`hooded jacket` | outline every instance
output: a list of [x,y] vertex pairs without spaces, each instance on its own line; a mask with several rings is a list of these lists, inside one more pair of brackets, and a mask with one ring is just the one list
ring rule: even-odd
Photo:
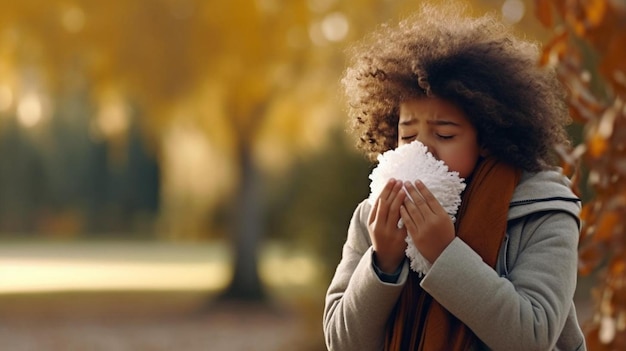
[[[576,286],[578,251],[580,200],[571,192],[569,180],[557,171],[544,171],[537,173],[524,173],[514,192],[509,208],[507,232],[499,253],[495,270],[483,262],[481,257],[457,237],[444,250],[420,283],[423,289],[470,328],[483,343],[475,349],[486,350],[530,351],[535,350],[586,350],[584,337],[577,320],[573,298]],[[323,323],[325,339],[329,350],[382,350],[386,323],[407,279],[409,268],[405,261],[397,283],[386,283],[380,280],[373,267],[371,242],[367,228],[367,221],[371,206],[365,200],[357,206],[351,220],[341,259],[326,294]]]

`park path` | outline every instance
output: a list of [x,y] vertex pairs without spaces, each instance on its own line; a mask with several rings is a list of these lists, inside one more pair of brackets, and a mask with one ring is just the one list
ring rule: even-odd
[[306,316],[294,309],[287,307],[280,308],[254,304],[217,303],[204,306],[206,296],[196,293],[173,292],[125,293],[63,293],[50,295],[16,296],[5,296],[0,299],[0,336],[2,350],[17,351],[169,351],[198,351],[202,350],[229,351],[247,350],[272,351],[290,350],[317,351],[325,350],[321,336],[321,324],[306,320]]
[[271,294],[270,305],[216,302],[212,300],[227,283],[229,258],[225,245],[219,243],[177,244],[158,242],[34,242],[3,242],[0,247],[0,350],[15,351],[134,351],[257,350],[261,351],[302,350],[324,350],[321,332],[321,304],[323,300],[323,288],[315,288],[290,271],[279,271],[283,267],[312,268],[303,257],[284,256],[275,248],[266,248],[262,269],[278,271],[280,277],[293,277],[285,281],[273,281],[268,288]]
[[[223,247],[207,245],[177,245],[129,243],[51,245],[38,243],[0,245],[0,350],[17,351],[192,351],[198,350],[231,351],[247,350],[264,351],[298,350],[303,351],[325,351],[321,328],[321,319],[324,285],[296,285],[295,275],[291,285],[274,286],[270,304],[230,303],[217,302],[214,298],[223,284],[222,278],[196,282],[217,272],[223,272],[224,260]],[[38,281],[23,274],[37,274],[38,271],[50,272],[45,277],[66,279],[66,288],[52,291],[28,291],[27,280]],[[581,323],[591,316],[590,287],[595,278],[583,276],[580,280],[576,300]],[[115,288],[100,290],[80,290],[99,280]],[[275,270],[290,264],[276,261],[271,268]],[[125,266],[115,266],[124,261]],[[292,274],[286,271],[282,276]]]

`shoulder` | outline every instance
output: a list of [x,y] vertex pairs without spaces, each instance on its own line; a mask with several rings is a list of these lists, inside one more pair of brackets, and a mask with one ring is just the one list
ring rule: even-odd
[[371,240],[370,240],[367,227],[369,214],[372,207],[366,199],[359,203],[354,211],[349,227],[346,245],[359,252],[364,252],[371,244]]
[[561,211],[569,214],[578,219],[581,206],[581,201],[574,193],[571,188],[572,182],[558,170],[548,170],[534,173],[524,172],[515,190],[510,204],[509,213],[509,220],[529,215],[535,213],[549,211]]
[[372,207],[372,205],[370,204],[368,199],[363,199],[357,206],[354,212],[353,217],[357,218],[366,223],[370,212]]
[[350,224],[351,229],[366,228],[367,226],[369,216],[372,206],[367,199],[359,202],[354,211],[351,219]]
[[570,197],[575,197],[571,189],[572,184],[570,180],[557,169],[558,170],[549,170],[537,172],[523,172],[520,181],[515,190],[513,197],[513,201],[528,197],[537,198],[545,197],[547,191],[551,194],[553,194]]

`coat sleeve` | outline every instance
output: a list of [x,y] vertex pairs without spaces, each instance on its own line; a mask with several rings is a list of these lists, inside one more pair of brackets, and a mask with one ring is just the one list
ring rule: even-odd
[[458,237],[445,249],[421,283],[423,288],[449,311],[462,321],[492,350],[553,350],[570,312],[576,285],[577,269],[578,221],[569,213],[551,211],[531,215],[521,225],[518,253],[506,276],[499,276],[497,272],[483,262],[480,256]]
[[350,224],[346,241],[343,247],[342,258],[337,268],[326,294],[323,321],[323,327],[325,339],[328,350],[382,350],[383,346],[386,322],[399,296],[408,276],[408,266],[405,262],[397,283],[393,284],[382,282],[375,273],[372,264],[372,250],[366,223],[370,208],[366,202],[362,202],[355,211]]

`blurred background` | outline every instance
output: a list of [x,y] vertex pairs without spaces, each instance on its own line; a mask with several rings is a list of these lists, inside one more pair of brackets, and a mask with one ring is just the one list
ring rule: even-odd
[[[345,66],[345,48],[382,23],[399,21],[421,5],[417,0],[110,0],[0,0],[0,322],[0,337],[6,350],[324,350],[321,323],[324,293],[338,261],[352,210],[369,192],[368,175],[372,165],[353,147],[338,83]],[[555,32],[538,21],[535,1],[507,0],[469,0],[473,15],[494,11],[525,37],[545,43],[551,42]],[[581,277],[577,298],[582,317],[590,317],[590,278]],[[572,137],[580,139],[580,128],[572,128]]]

